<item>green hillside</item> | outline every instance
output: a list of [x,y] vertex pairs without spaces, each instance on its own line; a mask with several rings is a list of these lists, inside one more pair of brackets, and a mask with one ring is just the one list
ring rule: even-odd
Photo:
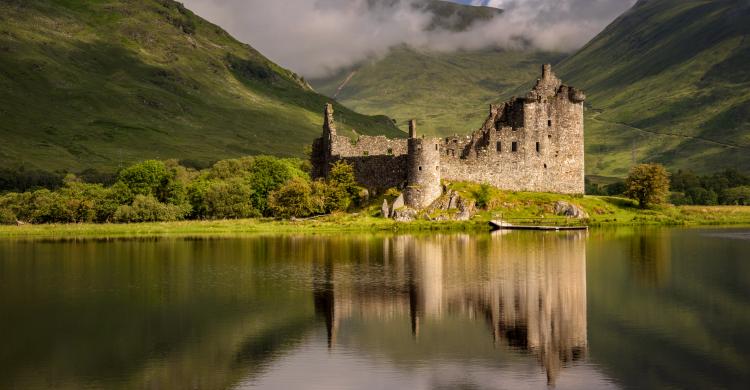
[[541,63],[554,62],[562,57],[558,54],[542,53],[527,51],[482,50],[447,53],[426,52],[404,47],[393,49],[386,57],[343,72],[331,78],[310,81],[317,91],[333,97],[349,107],[363,113],[384,113],[397,120],[398,125],[404,130],[409,119],[417,119],[421,132],[436,135],[464,134],[479,128],[486,118],[489,104],[508,99],[519,84],[538,77]]
[[[560,60],[562,55],[529,51],[511,51],[491,49],[448,53],[427,51],[402,46],[392,49],[386,57],[370,61],[328,77],[309,81],[317,91],[335,98],[352,109],[369,114],[385,114],[395,119],[400,128],[406,130],[408,119],[417,119],[422,133],[444,136],[457,133],[461,134],[476,130],[485,120],[489,105],[509,98],[519,84],[537,78],[540,64]],[[437,0],[424,0],[414,5],[434,15],[432,23],[426,28],[464,31],[474,24],[489,20],[502,14],[504,10],[488,7],[470,6]],[[397,2],[401,0],[370,0],[378,5],[384,1]]]
[[[252,48],[235,40],[220,28],[203,20],[172,0],[0,0],[0,140],[0,166],[79,170],[85,168],[112,169],[121,164],[151,158],[179,158],[205,162],[233,156],[252,154],[301,155],[303,148],[319,135],[324,103],[331,99],[313,92],[302,78],[274,64]],[[337,119],[345,133],[401,135],[388,118],[363,116],[338,105]]]
[[638,162],[661,162],[673,169],[680,168],[708,172],[730,167],[750,171],[750,55],[750,4],[745,0],[712,1],[702,0],[642,0],[576,54],[562,62],[557,70],[565,81],[587,90],[589,107],[587,118],[587,172],[622,177],[634,159]]

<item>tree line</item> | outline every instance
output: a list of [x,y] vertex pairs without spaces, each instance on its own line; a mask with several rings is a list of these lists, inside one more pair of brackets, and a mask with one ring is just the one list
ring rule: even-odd
[[[728,169],[723,171],[706,175],[699,175],[689,171],[680,170],[669,174],[667,200],[674,205],[750,205],[750,176],[745,175],[734,169]],[[629,187],[626,181],[618,181],[605,185],[594,184],[587,180],[586,187],[586,193],[590,195],[601,195],[618,196],[627,194]]]
[[13,224],[19,221],[29,223],[116,223],[174,221],[189,219],[224,219],[266,217],[304,217],[346,210],[364,200],[367,195],[365,190],[356,184],[353,168],[342,161],[334,165],[327,181],[310,179],[308,162],[297,159],[287,159],[265,156],[259,156],[219,161],[209,168],[201,169],[186,166],[175,160],[163,161],[151,160],[142,162],[124,169],[112,177],[98,177],[101,182],[91,182],[80,176],[68,174],[58,182],[45,175],[34,175],[32,180],[17,180],[10,183],[23,186],[35,183],[51,185],[0,194],[0,223]]

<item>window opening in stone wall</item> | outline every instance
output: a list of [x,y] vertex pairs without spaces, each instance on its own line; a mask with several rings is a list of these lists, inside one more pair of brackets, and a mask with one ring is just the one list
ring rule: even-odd
[[440,167],[438,166],[436,166],[436,170],[439,171],[440,169]]
[[550,133],[548,136],[548,139],[552,139],[552,135]]
[[516,142],[512,142],[512,152],[517,152],[518,150],[518,143]]
[[418,168],[419,171],[422,171],[422,167],[420,165]]
[[548,120],[548,127],[552,127],[552,120]]
[[498,152],[502,152],[502,145],[500,141],[499,140],[496,144],[496,151]]
[[540,142],[536,142],[536,152],[539,153],[541,149],[541,147]]
[[393,150],[392,148],[388,148],[387,153],[389,155],[393,155]]
[[435,150],[439,150],[439,146],[437,143],[435,146]]
[[547,169],[547,165],[546,162],[544,165],[544,169]]

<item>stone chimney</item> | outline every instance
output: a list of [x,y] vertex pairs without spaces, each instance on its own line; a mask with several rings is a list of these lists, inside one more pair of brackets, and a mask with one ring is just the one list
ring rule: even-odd
[[416,120],[413,120],[413,119],[409,121],[409,138],[417,138],[416,127]]

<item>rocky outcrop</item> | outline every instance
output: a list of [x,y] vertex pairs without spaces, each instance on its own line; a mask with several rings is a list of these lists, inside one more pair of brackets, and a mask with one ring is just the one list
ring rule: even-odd
[[397,211],[404,208],[405,207],[405,203],[403,194],[400,194],[394,201],[391,207],[389,215],[392,219],[393,218],[395,217],[396,210]]
[[407,207],[403,207],[393,211],[392,215],[392,219],[398,222],[412,222],[418,218],[418,211]]
[[468,200],[462,197],[456,192],[452,190],[447,190],[445,194],[436,200],[427,210],[427,215],[436,215],[431,219],[440,220],[469,221],[477,212],[475,202],[472,200]]
[[398,222],[410,222],[419,219],[423,219],[437,221],[468,221],[476,214],[477,209],[474,201],[463,198],[456,192],[452,190],[448,190],[429,207],[423,210],[418,210],[406,206],[402,195],[395,199],[390,208],[386,199],[381,206],[381,214]]
[[588,219],[589,215],[586,211],[579,206],[563,201],[559,201],[555,203],[554,211],[556,215],[560,216],[564,216],[579,219]]

